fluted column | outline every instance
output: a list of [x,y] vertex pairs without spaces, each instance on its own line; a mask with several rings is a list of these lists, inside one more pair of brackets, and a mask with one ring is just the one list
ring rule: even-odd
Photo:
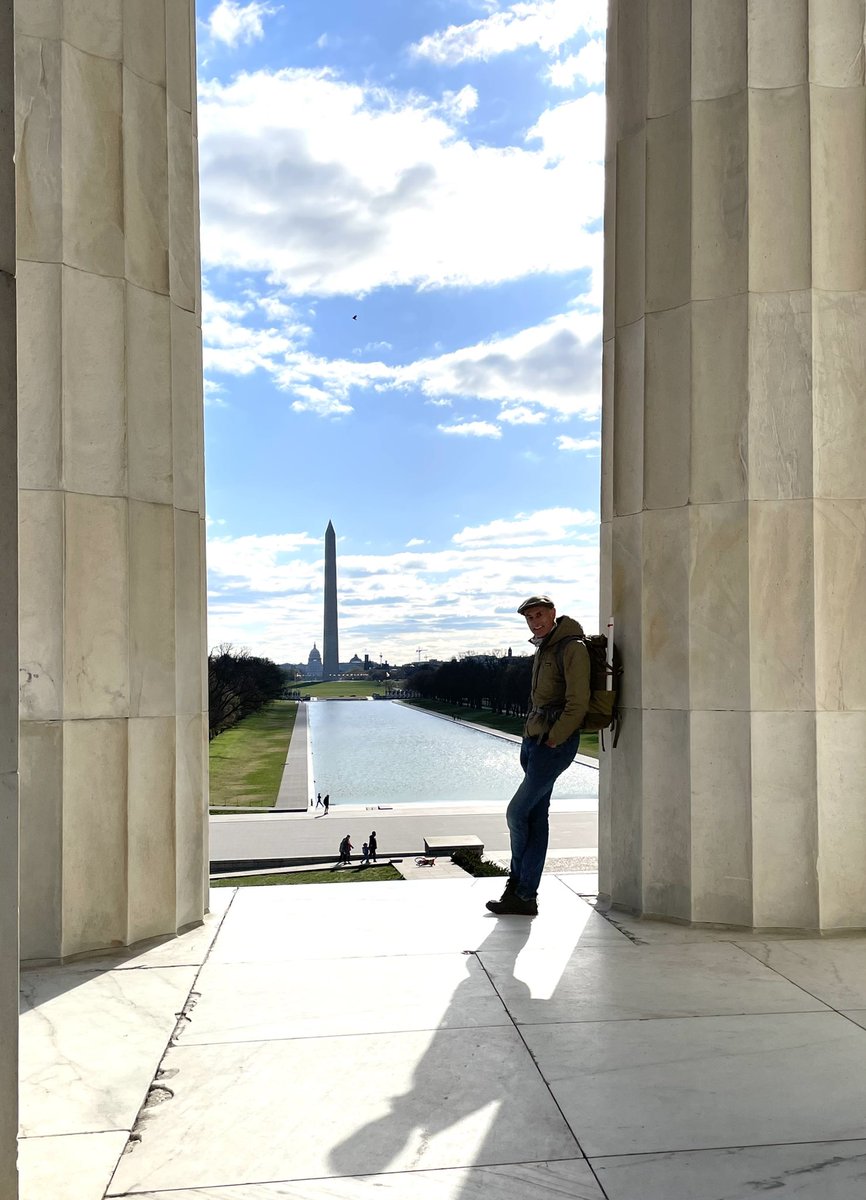
[[13,0],[0,0],[0,1196],[14,1200],[17,1195],[18,955],[18,749],[17,680],[17,474],[15,220],[13,45]]
[[86,5],[50,0],[16,0],[21,588],[22,953],[25,958],[54,958],[171,932],[202,919],[206,877],[206,758],[203,541],[204,519],[193,0],[90,0]]
[[619,747],[602,764],[600,838],[602,888],[623,906],[676,919],[764,927],[841,929],[866,926],[866,523],[866,107],[863,0],[611,0],[609,43],[609,117],[602,514],[602,613],[613,612],[625,660],[625,722]]

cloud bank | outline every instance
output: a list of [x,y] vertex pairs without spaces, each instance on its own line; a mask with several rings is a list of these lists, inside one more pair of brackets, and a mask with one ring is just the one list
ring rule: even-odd
[[535,3],[522,2],[463,25],[453,25],[444,30],[425,36],[412,49],[416,56],[427,59],[439,65],[452,66],[471,60],[487,61],[499,55],[534,46],[549,54],[557,53],[562,46],[580,33],[604,32],[607,6],[595,0],[542,0]]
[[244,4],[234,0],[219,0],[207,23],[207,31],[213,39],[231,48],[239,44],[249,44],[264,37],[263,18],[279,11],[278,7],[257,0]]
[[441,104],[423,96],[348,83],[329,70],[288,69],[241,74],[231,81],[202,80],[199,97],[203,265],[266,273],[270,281],[294,295],[361,295],[381,286],[410,285],[421,288],[489,285],[538,273],[566,273],[598,260],[593,235],[586,229],[602,212],[604,113],[602,97],[594,93],[546,110],[526,133],[525,147],[475,144],[461,132],[460,117],[472,100],[466,89]]
[[[208,373],[244,375],[258,368],[270,373],[279,388],[291,396],[292,408],[330,418],[353,412],[352,394],[363,389],[388,390],[416,388],[431,401],[462,399],[488,401],[500,407],[495,419],[507,425],[534,424],[550,418],[595,417],[600,407],[600,320],[598,314],[575,309],[508,336],[496,337],[444,354],[401,365],[319,357],[302,348],[310,330],[292,311],[281,325],[262,327],[244,323],[255,318],[259,309],[220,300],[207,293],[205,303],[205,368]],[[451,422],[439,429],[453,433]]]
[[[539,590],[555,596],[558,607],[594,629],[597,624],[598,564],[597,513],[554,507],[456,530],[445,550],[424,550],[424,538],[412,538],[409,547],[392,554],[338,553],[338,585],[342,657],[366,653],[395,662],[414,661],[419,644],[427,657],[445,657],[468,652],[486,653],[513,645],[516,653],[529,652],[526,630],[514,610],[525,596]],[[277,661],[305,661],[314,641],[321,642],[323,561],[321,540],[305,532],[278,536],[233,538],[217,535],[208,540],[208,558],[212,588],[208,638],[212,646],[224,641],[252,645]]]

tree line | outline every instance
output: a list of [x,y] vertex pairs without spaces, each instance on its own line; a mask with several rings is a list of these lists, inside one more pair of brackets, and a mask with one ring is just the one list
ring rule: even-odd
[[287,677],[282,668],[269,659],[253,655],[246,649],[235,650],[230,644],[222,644],[211,651],[208,657],[209,719],[209,739],[232,727],[245,717],[261,709],[266,703],[283,695]]
[[521,716],[526,712],[530,690],[533,655],[498,657],[492,656],[473,656],[436,665],[427,665],[415,668],[406,684],[417,691],[422,698],[440,701],[479,710],[487,707],[498,713]]

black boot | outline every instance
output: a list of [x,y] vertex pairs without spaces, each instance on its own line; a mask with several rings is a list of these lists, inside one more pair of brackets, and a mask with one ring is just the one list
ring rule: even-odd
[[498,903],[503,903],[509,901],[515,893],[516,889],[516,882],[513,876],[509,875],[506,882],[504,889],[499,901],[493,901],[487,902],[486,907],[491,911],[496,911],[491,906]]
[[526,901],[518,896],[516,890],[517,884],[513,876],[509,875],[503,892],[499,901],[488,901],[485,908],[497,915],[526,915],[533,916],[537,915],[537,904],[536,900]]
[[489,901],[486,905],[487,909],[496,915],[517,915],[533,917],[538,915],[537,899],[524,900],[512,889],[510,893],[506,891],[500,901]]

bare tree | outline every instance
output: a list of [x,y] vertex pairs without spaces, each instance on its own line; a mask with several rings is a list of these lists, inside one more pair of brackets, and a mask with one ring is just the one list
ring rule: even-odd
[[223,643],[215,648],[208,657],[209,709],[209,739],[213,738],[282,694],[286,681],[282,668],[269,659],[253,655],[245,647],[236,651],[230,643]]

